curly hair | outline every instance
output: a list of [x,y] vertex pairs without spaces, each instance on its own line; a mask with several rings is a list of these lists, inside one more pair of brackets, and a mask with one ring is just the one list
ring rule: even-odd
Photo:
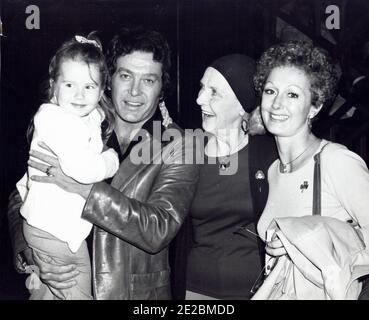
[[311,44],[301,41],[291,41],[274,45],[265,51],[257,63],[257,69],[254,78],[254,84],[257,92],[261,96],[266,81],[273,68],[286,66],[295,67],[303,71],[309,77],[311,85],[312,101],[312,105],[319,106],[334,98],[338,77],[330,58],[321,48],[315,47]]
[[158,32],[152,30],[148,30],[141,27],[131,28],[123,28],[120,33],[114,36],[108,47],[106,55],[107,63],[110,75],[111,76],[116,72],[116,63],[118,58],[136,51],[148,52],[153,54],[153,60],[162,64],[162,97],[169,87],[170,79],[169,72],[171,65],[171,54],[169,45],[166,39]]

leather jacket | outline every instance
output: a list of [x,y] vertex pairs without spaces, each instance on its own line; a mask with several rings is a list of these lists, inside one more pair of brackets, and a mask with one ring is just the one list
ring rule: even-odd
[[[82,217],[94,224],[92,270],[94,299],[171,299],[170,278],[170,269],[168,259],[168,245],[175,236],[188,213],[196,188],[199,171],[198,165],[184,163],[184,156],[194,148],[192,141],[186,140],[183,131],[173,123],[168,129],[175,129],[176,137],[168,142],[157,141],[151,134],[144,135],[141,141],[135,145],[120,166],[110,185],[104,182],[95,183],[86,202]],[[8,213],[15,254],[25,247],[19,227],[19,195],[12,193]],[[140,151],[151,150],[149,161],[140,164],[133,160],[132,154],[140,155]],[[168,134],[170,130],[165,130],[162,135]]]

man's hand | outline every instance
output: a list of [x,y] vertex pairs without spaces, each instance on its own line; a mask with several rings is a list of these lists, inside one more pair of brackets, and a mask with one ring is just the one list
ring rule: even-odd
[[[48,174],[49,175],[43,176],[31,176],[30,178],[31,180],[43,183],[52,183],[57,185],[63,189],[68,192],[80,194],[86,200],[92,188],[93,184],[83,184],[79,183],[73,179],[63,173],[58,158],[46,154],[35,150],[31,150],[30,153],[31,157],[35,158],[46,163],[38,162],[30,158],[28,161],[28,165],[32,167]],[[39,145],[46,150],[52,152],[45,143],[41,142],[40,141]]]
[[[76,280],[74,279],[79,273],[75,265],[58,265],[52,257],[39,253],[33,251],[33,258],[35,265],[39,268],[41,280],[49,286],[58,290],[71,288],[77,284]],[[63,295],[59,295],[57,291],[54,290],[53,293],[59,298],[63,300],[65,299]]]
[[16,270],[21,273],[25,273],[26,272],[26,268],[29,264],[30,265],[34,264],[32,252],[32,249],[28,248],[24,250],[16,255],[16,259],[15,264]]

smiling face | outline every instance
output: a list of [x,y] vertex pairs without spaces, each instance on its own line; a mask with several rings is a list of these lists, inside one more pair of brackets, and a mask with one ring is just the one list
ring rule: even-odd
[[305,72],[295,67],[285,66],[287,67],[277,67],[272,70],[265,84],[262,96],[261,110],[264,123],[268,130],[274,135],[284,137],[293,136],[301,132],[309,132],[308,119],[313,117],[319,112],[320,107],[316,108],[312,103],[311,84],[309,79]]
[[241,119],[240,113],[243,109],[235,94],[225,78],[224,78],[222,74],[214,68],[208,66],[200,82],[201,86],[196,102],[201,107],[202,113],[202,126],[205,131],[216,135],[218,129],[240,129],[242,117]]
[[162,88],[162,64],[153,60],[153,54],[147,52],[135,51],[131,53],[120,57],[116,60],[116,70],[112,77],[111,84],[112,96],[112,100],[115,107],[116,113],[121,120],[132,123],[137,123],[145,121],[153,115],[156,109],[160,96]]
[[66,60],[61,63],[59,74],[56,80],[52,85],[54,92],[54,96],[53,100],[60,106],[66,109],[72,113],[80,117],[83,117],[89,114],[92,110],[96,108],[103,92],[100,85],[100,76],[98,66],[94,65],[89,66],[81,60]]

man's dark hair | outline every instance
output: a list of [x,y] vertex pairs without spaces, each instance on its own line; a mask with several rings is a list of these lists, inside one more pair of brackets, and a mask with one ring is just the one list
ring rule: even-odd
[[153,60],[162,64],[162,96],[168,88],[170,79],[169,72],[171,64],[170,55],[170,49],[167,41],[159,32],[152,30],[148,30],[141,27],[136,28],[123,28],[119,34],[115,35],[109,44],[106,55],[107,63],[110,75],[111,76],[116,72],[116,63],[118,58],[136,51],[153,53]]

